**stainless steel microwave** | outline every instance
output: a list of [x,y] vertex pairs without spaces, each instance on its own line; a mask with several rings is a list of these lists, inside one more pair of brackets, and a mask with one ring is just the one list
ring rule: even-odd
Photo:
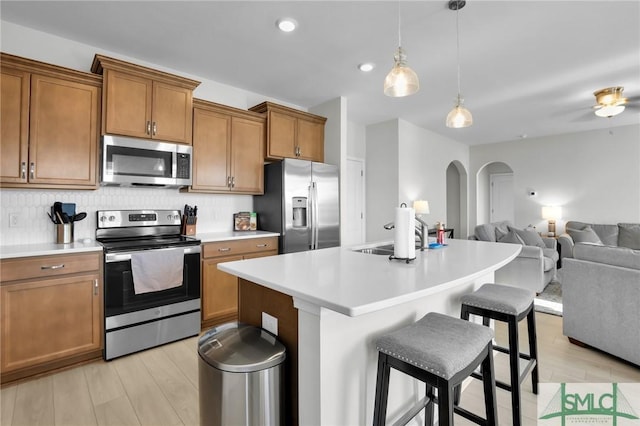
[[192,185],[192,147],[187,145],[110,135],[103,135],[102,143],[101,185],[155,187],[178,187]]

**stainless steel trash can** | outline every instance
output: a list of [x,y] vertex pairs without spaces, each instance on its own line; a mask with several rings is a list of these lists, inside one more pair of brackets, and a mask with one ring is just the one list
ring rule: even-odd
[[284,393],[283,385],[284,373],[285,347],[270,333],[257,327],[235,322],[212,328],[202,335],[198,342],[199,364],[199,401],[201,426],[258,425],[284,425]]

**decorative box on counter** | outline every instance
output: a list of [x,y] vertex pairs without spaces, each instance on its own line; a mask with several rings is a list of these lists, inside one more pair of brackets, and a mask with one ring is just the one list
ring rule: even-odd
[[257,228],[257,213],[253,212],[241,212],[234,214],[234,231],[255,231]]

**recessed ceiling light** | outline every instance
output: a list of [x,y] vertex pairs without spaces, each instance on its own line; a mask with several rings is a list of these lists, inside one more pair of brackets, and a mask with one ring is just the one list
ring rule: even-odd
[[362,63],[358,65],[358,69],[361,71],[365,72],[369,72],[373,70],[375,67],[376,66],[372,63]]
[[276,24],[279,29],[284,32],[291,32],[295,30],[297,26],[297,22],[293,19],[289,18],[282,18],[278,20],[277,19]]

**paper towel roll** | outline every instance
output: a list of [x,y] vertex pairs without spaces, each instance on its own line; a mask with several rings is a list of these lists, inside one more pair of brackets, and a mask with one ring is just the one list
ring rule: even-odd
[[401,258],[407,258],[411,259],[415,257],[415,212],[413,208],[402,207],[398,207],[395,212],[394,233],[394,257]]

